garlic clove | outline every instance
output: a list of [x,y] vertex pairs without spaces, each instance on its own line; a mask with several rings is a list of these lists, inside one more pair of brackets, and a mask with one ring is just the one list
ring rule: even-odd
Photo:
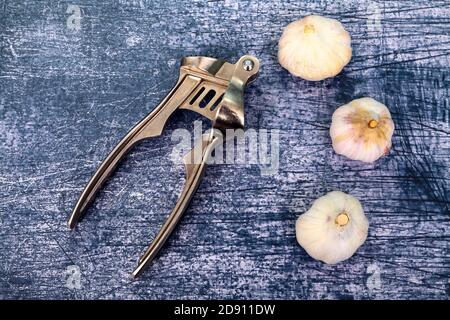
[[302,246],[311,257],[329,264],[334,264],[350,258],[363,243],[366,239],[368,234],[368,222],[360,202],[352,196],[339,191],[333,191],[315,200],[311,208],[297,219],[296,224],[296,235],[298,243]]
[[350,60],[352,55],[351,40],[350,36],[339,21],[315,15],[311,15],[299,20],[291,23],[285,28],[279,42],[278,60],[280,64],[292,74],[307,80],[313,81],[317,81],[337,75]]
[[394,129],[394,125],[388,108],[384,105],[371,98],[366,98],[368,97],[354,100],[347,104],[340,107],[333,113],[330,134],[335,152],[354,160],[359,160],[365,162],[372,162],[384,155],[388,153],[392,145],[391,141]]

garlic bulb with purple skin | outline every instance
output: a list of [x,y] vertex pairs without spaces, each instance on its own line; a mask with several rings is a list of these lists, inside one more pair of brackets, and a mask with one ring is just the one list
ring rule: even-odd
[[394,123],[387,107],[381,103],[371,98],[365,98],[355,99],[349,103],[338,108],[333,114],[330,132],[333,148],[337,154],[343,155],[351,159],[366,162],[372,162],[384,155],[388,153],[391,147],[391,140],[394,129]]

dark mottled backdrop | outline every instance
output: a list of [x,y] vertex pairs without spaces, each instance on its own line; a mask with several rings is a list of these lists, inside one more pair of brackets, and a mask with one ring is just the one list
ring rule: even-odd
[[[243,1],[115,0],[25,1],[1,0],[0,7],[0,298],[118,298],[141,299],[181,298],[271,298],[304,299],[339,298],[352,299],[405,298],[448,299],[450,267],[449,165],[450,1]],[[177,127],[192,129],[192,115],[177,113],[163,137],[143,143],[128,156],[91,207],[85,220],[71,233],[66,227],[66,220],[84,186],[101,161],[133,124],[153,109],[177,79],[180,58],[186,55],[209,55],[234,60],[247,53],[258,56],[263,64],[259,79],[246,91],[246,127],[280,129],[280,168],[275,174],[262,176],[259,165],[211,165],[181,223],[153,265],[135,282],[128,276],[175,202],[184,180],[183,166],[167,159],[173,147],[170,133]],[[367,241],[352,258],[333,267],[311,259],[295,240],[294,220],[318,197],[336,188],[360,198],[371,225]],[[291,76],[277,64],[277,41],[285,25],[311,12],[339,19],[352,36],[354,56],[342,74],[326,81],[311,83]],[[361,96],[371,96],[390,107],[396,126],[391,153],[372,165],[351,161],[333,153],[328,131],[334,109]]]

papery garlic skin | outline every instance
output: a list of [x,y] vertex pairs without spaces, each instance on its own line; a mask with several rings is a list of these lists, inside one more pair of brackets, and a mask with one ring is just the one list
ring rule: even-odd
[[367,238],[369,224],[359,200],[348,194],[338,191],[333,191],[315,200],[311,208],[297,219],[296,224],[296,235],[298,243],[302,246],[311,257],[329,264],[335,264],[351,257]]
[[347,104],[340,107],[333,113],[330,134],[332,141],[333,148],[337,154],[343,155],[351,159],[366,162],[372,162],[384,155],[388,153],[392,145],[391,141],[395,126],[388,108],[384,105],[371,98],[366,98],[368,97],[354,100]]
[[313,81],[317,81],[337,75],[350,60],[352,55],[351,40],[350,36],[339,21],[315,15],[311,15],[289,24],[284,30],[279,42],[278,60],[280,64],[292,74],[307,80]]

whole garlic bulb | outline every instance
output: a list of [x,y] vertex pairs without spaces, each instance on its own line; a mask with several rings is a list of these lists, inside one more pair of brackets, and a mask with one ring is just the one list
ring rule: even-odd
[[341,154],[351,159],[366,162],[373,162],[383,155],[388,153],[391,147],[391,140],[394,129],[394,125],[388,108],[384,105],[371,98],[366,98],[368,97],[354,100],[349,103],[338,108],[333,114],[330,131],[333,147],[336,153]]
[[367,238],[369,225],[360,202],[352,196],[339,191],[333,191],[315,200],[312,206],[307,212],[300,216],[296,222],[296,235],[298,243],[303,247],[310,256],[317,260],[320,260],[328,264],[334,264],[345,260],[351,257]]
[[279,42],[278,60],[281,65],[294,75],[310,81],[317,81],[337,75],[350,60],[352,55],[351,40],[350,36],[339,21],[315,15],[311,15],[289,24],[284,30]]

